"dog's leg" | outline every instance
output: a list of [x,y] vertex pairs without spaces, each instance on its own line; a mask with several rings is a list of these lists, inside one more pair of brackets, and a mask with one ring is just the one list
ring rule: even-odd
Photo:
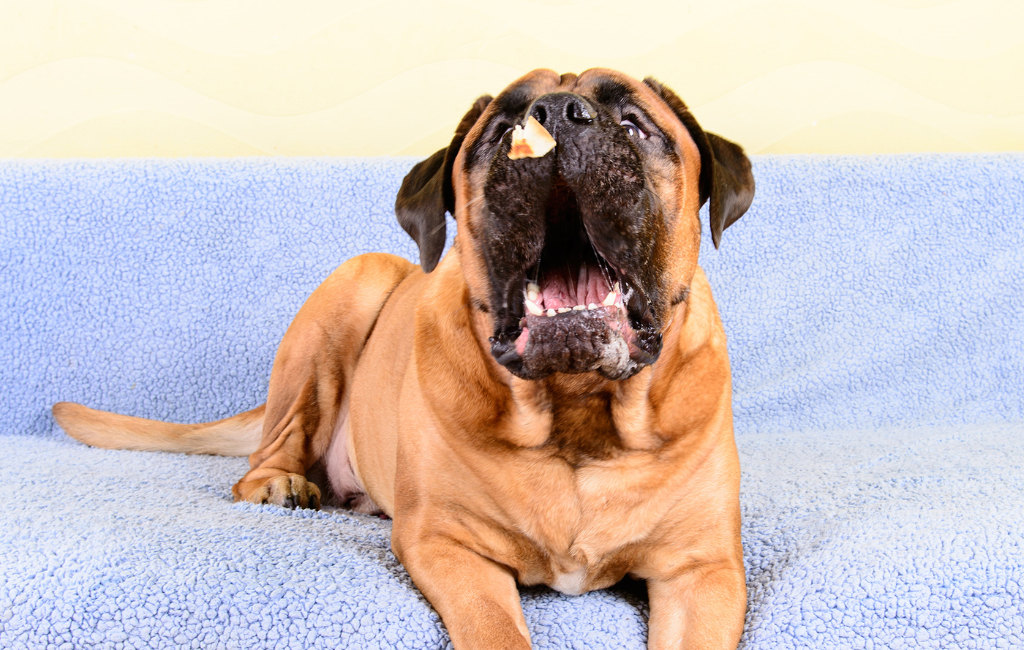
[[695,568],[668,580],[647,579],[650,608],[648,650],[735,650],[743,630],[746,607],[746,588],[743,568],[731,565],[714,565]]
[[506,568],[451,540],[435,540],[405,545],[393,543],[396,553],[417,586],[441,617],[456,650],[505,650],[530,649],[531,643],[514,577]]
[[270,379],[262,439],[258,449],[250,456],[251,470],[232,488],[235,499],[258,503],[270,503],[287,507],[319,507],[320,493],[318,487],[305,479],[305,473],[327,450],[348,396],[349,383],[362,350],[381,310],[393,290],[416,267],[404,259],[385,254],[366,254],[345,262],[318,287],[302,307],[283,338],[276,355]]

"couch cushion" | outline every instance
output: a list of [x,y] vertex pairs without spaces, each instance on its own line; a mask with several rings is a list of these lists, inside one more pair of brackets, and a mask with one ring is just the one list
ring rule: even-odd
[[[1,436],[0,481],[6,495],[0,539],[0,647],[251,648],[438,648],[448,641],[441,623],[389,549],[390,521],[341,511],[315,512],[230,503],[230,486],[246,469],[245,459],[91,449],[70,441],[21,436]],[[849,432],[841,436],[805,433],[740,437],[749,612],[742,649],[1024,648],[1024,425]],[[523,605],[536,648],[643,648],[646,636],[646,606],[642,585],[627,585],[572,598],[544,588],[524,589]]]

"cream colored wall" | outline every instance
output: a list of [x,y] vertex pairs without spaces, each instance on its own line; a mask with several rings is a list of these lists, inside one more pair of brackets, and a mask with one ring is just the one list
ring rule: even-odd
[[753,153],[813,152],[838,153],[1024,150],[1024,0],[830,0],[810,1],[721,0],[650,2],[547,0],[486,2],[458,0],[444,2],[303,0],[0,0],[0,157],[41,157],[427,154],[445,145],[455,124],[477,95],[496,92],[522,73],[538,66],[577,72],[594,65],[617,68],[640,77],[652,74],[675,89],[690,105],[704,126],[738,141]]

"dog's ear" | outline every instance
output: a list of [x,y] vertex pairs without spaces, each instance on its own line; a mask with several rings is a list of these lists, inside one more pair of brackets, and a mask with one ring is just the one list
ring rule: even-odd
[[404,179],[396,199],[395,210],[399,222],[405,231],[417,242],[420,253],[420,263],[425,272],[430,273],[439,261],[446,239],[446,212],[455,215],[455,199],[452,175],[455,159],[467,134],[492,100],[492,96],[486,95],[477,99],[460,122],[449,146],[436,152],[425,160],[415,165]]
[[715,134],[706,132],[700,126],[684,102],[671,90],[652,78],[648,78],[643,81],[670,107],[684,125],[700,151],[701,163],[699,186],[701,205],[710,198],[709,219],[713,243],[718,249],[723,230],[739,219],[750,208],[754,195],[755,185],[750,162],[740,146]]
[[440,258],[446,239],[446,214],[447,206],[442,185],[443,172],[447,149],[441,149],[425,160],[415,165],[405,177],[397,196],[395,207],[396,216],[403,229],[418,243],[421,266],[426,273],[431,272]]

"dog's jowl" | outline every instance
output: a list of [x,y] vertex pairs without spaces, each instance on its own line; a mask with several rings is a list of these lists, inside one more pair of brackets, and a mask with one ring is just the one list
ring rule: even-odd
[[[707,281],[697,262],[701,233],[698,209],[710,200],[708,229],[715,244],[752,203],[754,184],[749,161],[739,146],[703,130],[675,93],[651,78],[640,82],[615,71],[594,69],[578,75],[539,70],[526,75],[494,98],[481,96],[464,116],[449,146],[415,166],[404,180],[395,205],[399,222],[420,246],[420,267],[386,253],[363,255],[345,262],[313,293],[292,322],[277,351],[265,406],[209,425],[173,425],[106,413],[67,403],[55,404],[54,415],[69,434],[92,445],[109,447],[250,455],[251,470],[232,488],[236,499],[294,507],[318,507],[322,500],[393,517],[393,550],[445,623],[455,648],[529,648],[530,641],[516,586],[543,584],[572,595],[610,586],[628,575],[646,581],[650,600],[649,648],[735,649],[742,631],[746,598],[740,531],[739,467],[732,429],[731,382],[725,336]],[[555,142],[546,153],[509,156],[513,135],[532,117]],[[454,248],[442,259],[447,213],[459,224]],[[311,479],[318,468],[327,478],[318,485]]]

